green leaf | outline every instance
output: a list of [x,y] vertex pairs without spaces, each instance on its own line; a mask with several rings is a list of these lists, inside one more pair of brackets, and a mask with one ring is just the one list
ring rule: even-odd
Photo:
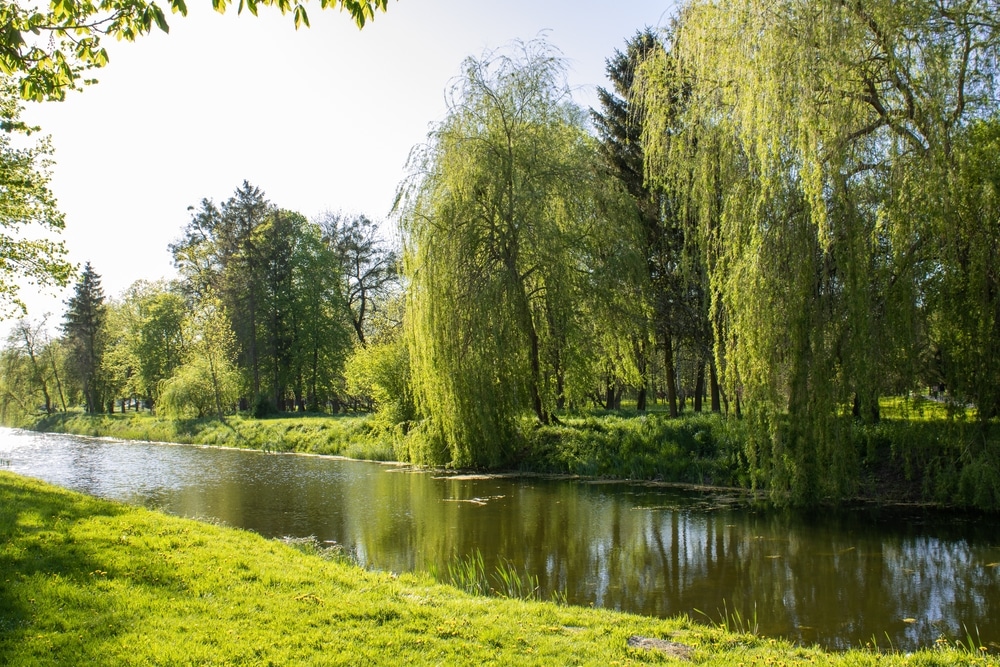
[[150,7],[153,19],[160,30],[166,33],[169,33],[169,27],[162,11],[156,4],[151,4]]
[[301,25],[305,25],[307,28],[310,27],[309,20],[304,6],[299,4],[295,6],[294,15],[294,24],[297,31]]

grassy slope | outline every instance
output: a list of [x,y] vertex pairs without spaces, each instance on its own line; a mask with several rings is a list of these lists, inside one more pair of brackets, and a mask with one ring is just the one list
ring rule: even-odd
[[998,665],[991,656],[941,646],[910,655],[873,653],[864,649],[836,655],[698,625],[686,619],[657,620],[608,611],[502,599],[472,597],[419,576],[376,573],[312,556],[256,535],[90,498],[0,471],[0,665],[307,664],[611,665],[679,662],[661,653],[627,647],[630,635],[664,638],[693,647],[692,660],[698,665],[945,665]]

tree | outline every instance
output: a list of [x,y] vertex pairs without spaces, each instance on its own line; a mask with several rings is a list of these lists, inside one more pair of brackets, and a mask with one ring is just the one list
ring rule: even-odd
[[[685,194],[684,222],[701,249],[711,289],[717,360],[726,390],[756,428],[745,452],[755,484],[768,486],[776,498],[805,503],[849,493],[857,482],[858,456],[841,416],[845,408],[862,421],[877,421],[879,395],[913,386],[922,319],[928,311],[924,285],[943,269],[939,225],[950,219],[956,147],[971,122],[996,113],[996,55],[1000,41],[997,2],[978,0],[963,3],[866,1],[814,4],[800,0],[693,2],[684,5],[669,53],[658,53],[643,67],[647,172],[652,179]],[[688,87],[681,112],[669,101],[678,76]]]
[[10,331],[3,354],[3,361],[0,373],[3,377],[0,393],[0,410],[6,419],[12,413],[32,413],[40,406],[46,414],[52,414],[58,409],[66,410],[66,401],[60,374],[57,344],[50,339],[47,329],[47,317],[37,321],[19,320]]
[[327,212],[318,220],[325,239],[336,257],[345,281],[343,292],[346,311],[349,315],[360,345],[366,346],[366,322],[372,311],[398,287],[398,258],[396,252],[379,239],[377,224],[363,215],[350,216],[340,213]]
[[124,300],[111,299],[106,305],[103,329],[103,353],[101,359],[101,369],[99,374],[102,379],[102,387],[108,406],[108,412],[113,414],[115,403],[120,401],[123,414],[130,399],[136,402],[141,392],[139,376],[140,357],[135,353],[133,341],[138,329],[138,316],[134,309],[135,304]]
[[270,383],[272,404],[279,410],[288,410],[290,393],[296,409],[305,410],[307,395],[310,408],[318,409],[323,387],[329,387],[332,375],[339,374],[349,343],[343,313],[338,306],[345,301],[342,294],[341,266],[333,250],[322,241],[320,228],[297,213],[275,210],[260,230],[260,252],[265,259],[261,272],[263,291],[261,303],[262,352],[271,372]]
[[122,399],[131,398],[137,410],[141,399],[152,407],[158,398],[160,381],[170,377],[182,361],[186,346],[184,327],[188,312],[188,304],[178,290],[162,282],[137,281],[128,288],[119,300],[109,304],[107,346],[103,364],[110,388],[114,388]]
[[185,279],[185,289],[194,297],[214,296],[222,300],[238,345],[238,366],[247,373],[246,383],[251,399],[255,401],[261,398],[261,363],[258,332],[260,306],[264,284],[262,272],[267,259],[261,251],[262,236],[260,232],[274,209],[261,190],[245,181],[220,208],[209,200],[203,200],[199,209],[193,211],[191,220],[185,229],[183,238],[170,246],[178,270]]
[[[601,143],[601,153],[609,170],[622,184],[633,200],[635,213],[641,232],[639,251],[648,276],[647,287],[632,296],[644,302],[645,307],[636,312],[636,316],[646,321],[637,322],[632,345],[641,380],[637,401],[638,410],[645,410],[648,360],[647,343],[652,334],[659,342],[664,353],[665,383],[670,416],[678,415],[677,380],[675,357],[682,342],[696,349],[700,359],[710,358],[712,345],[711,330],[708,325],[700,257],[690,249],[679,203],[682,198],[674,189],[661,182],[654,184],[645,178],[645,157],[642,145],[644,113],[633,92],[634,76],[644,61],[650,60],[655,55],[669,57],[656,34],[648,29],[638,32],[628,41],[624,52],[618,50],[607,62],[607,73],[615,90],[597,89],[601,110],[591,112]],[[669,103],[678,109],[683,102],[683,84],[677,81],[669,93]]]
[[[996,263],[997,254],[1000,250],[1000,119],[993,118],[971,124],[954,142],[955,163],[948,176],[947,215],[934,221],[933,236],[940,244],[939,262],[926,283],[927,304],[933,315],[929,328],[932,344],[940,356],[940,379],[960,403],[970,402],[977,406],[980,420],[986,422],[1000,415],[1000,278]],[[977,442],[972,448],[978,450],[983,442]]]
[[292,258],[293,272],[290,297],[294,324],[294,340],[292,348],[292,365],[293,389],[297,410],[307,409],[314,412],[335,397],[336,387],[345,359],[350,348],[350,333],[343,314],[342,306],[345,302],[341,263],[323,238],[323,231],[318,225],[302,222]]
[[68,301],[62,329],[70,351],[71,367],[83,390],[86,412],[95,413],[102,411],[104,394],[101,373],[102,362],[105,346],[105,335],[104,326],[107,315],[107,309],[99,276],[88,261],[75,287],[74,293]]
[[186,351],[183,363],[177,367],[171,376],[160,381],[158,391],[160,398],[157,409],[158,414],[177,419],[196,418],[214,414],[219,420],[224,420],[226,413],[233,409],[239,394],[240,383],[238,371],[233,363],[235,340],[221,301],[209,295],[198,302],[187,323],[189,330],[186,336],[191,342]]
[[[29,144],[24,139],[33,132],[20,121],[21,108],[9,83],[5,81],[0,84],[0,190],[0,315],[9,315],[14,311],[27,312],[23,302],[18,298],[19,288],[25,283],[35,287],[66,286],[73,272],[73,267],[65,261],[66,250],[61,242],[51,240],[48,236],[59,233],[64,225],[63,217],[56,207],[56,200],[49,189],[51,144],[45,138]],[[40,233],[33,239],[28,233],[35,230]]]
[[[0,71],[19,85],[21,96],[26,99],[63,99],[67,90],[78,89],[83,71],[107,65],[108,55],[100,40],[106,36],[131,41],[150,32],[154,26],[165,32],[169,31],[163,9],[154,2],[143,0],[112,0],[75,2],[64,0],[49,0],[39,8],[32,4],[2,3],[0,10]],[[320,8],[346,8],[359,28],[374,18],[376,10],[386,11],[389,0],[320,0]],[[247,10],[256,15],[260,6],[275,6],[283,13],[292,12],[296,28],[309,24],[304,2],[285,0],[239,0],[238,11]],[[187,7],[185,0],[166,0],[171,12],[186,15]],[[232,0],[212,0],[213,8],[223,14],[230,5]]]
[[206,199],[193,214],[182,239],[170,246],[183,280],[182,287],[192,302],[219,298],[236,341],[237,366],[245,375],[243,398],[249,398],[258,414],[295,407],[316,409],[332,394],[333,377],[339,374],[348,345],[342,291],[342,267],[332,248],[323,240],[319,226],[309,222],[300,214],[274,207],[257,188],[246,182],[219,208]]
[[541,424],[550,423],[567,371],[562,362],[574,339],[578,313],[573,307],[586,273],[580,252],[590,229],[601,225],[594,143],[585,130],[583,112],[573,104],[563,78],[563,61],[543,42],[516,43],[514,57],[496,53],[464,61],[463,74],[452,89],[447,118],[431,132],[429,143],[413,154],[409,189],[401,194],[399,213],[404,236],[404,268],[409,288],[406,317],[414,393],[424,421],[425,446],[413,458],[456,465],[491,466],[514,459],[519,414],[527,407]]

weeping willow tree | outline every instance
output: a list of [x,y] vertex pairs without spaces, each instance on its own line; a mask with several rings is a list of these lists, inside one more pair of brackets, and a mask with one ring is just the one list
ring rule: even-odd
[[464,466],[491,466],[510,462],[517,454],[519,418],[526,412],[545,425],[567,394],[566,382],[580,358],[577,342],[589,257],[595,235],[615,209],[615,195],[601,196],[604,185],[595,166],[596,147],[585,129],[585,113],[571,102],[562,59],[543,41],[514,44],[509,51],[466,60],[463,73],[451,89],[448,114],[411,158],[411,175],[401,193],[398,212],[404,237],[404,268],[409,284],[406,319],[415,400],[424,418],[410,456],[416,461]]
[[[815,3],[804,0],[693,0],[681,10],[668,55],[659,52],[643,66],[638,90],[646,112],[645,142],[648,177],[684,193],[689,234],[699,241],[710,277],[717,360],[727,392],[757,428],[745,451],[753,483],[795,503],[842,496],[855,488],[859,460],[846,431],[845,412],[865,421],[878,420],[878,396],[910,387],[917,376],[922,320],[927,314],[926,286],[943,265],[940,236],[950,220],[949,176],[956,164],[955,143],[970,122],[996,110],[993,81],[997,60],[997,3],[987,0],[893,2],[889,0],[857,0]],[[685,94],[680,104],[676,92],[682,84]]]

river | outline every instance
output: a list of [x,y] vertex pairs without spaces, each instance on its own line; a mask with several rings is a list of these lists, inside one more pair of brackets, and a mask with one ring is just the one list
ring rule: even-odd
[[965,639],[967,631],[981,643],[1000,642],[1000,522],[993,519],[913,510],[829,511],[808,515],[751,509],[733,495],[660,488],[641,484],[446,475],[396,466],[329,458],[67,436],[0,429],[0,467],[95,496],[143,505],[176,515],[220,521],[271,537],[310,536],[344,545],[364,566],[393,571],[447,571],[448,564],[479,550],[489,571],[502,559],[538,577],[544,598],[559,590],[570,604],[599,606],[662,617],[685,613],[697,620],[716,622],[737,616],[747,625],[755,622],[761,634],[837,649],[873,644],[905,650],[933,644],[938,638]]

